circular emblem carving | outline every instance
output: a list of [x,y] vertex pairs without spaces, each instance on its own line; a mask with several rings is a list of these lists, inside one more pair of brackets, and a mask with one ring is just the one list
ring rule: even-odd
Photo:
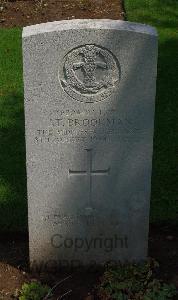
[[[107,98],[112,94],[118,85],[120,78],[120,68],[119,63],[115,56],[108,50],[99,46],[89,44],[76,48],[71,51],[64,57],[63,66],[63,70],[60,70],[59,75],[59,80],[65,92],[73,98],[81,102],[90,103],[97,102]],[[60,76],[61,72],[63,74],[62,79]]]

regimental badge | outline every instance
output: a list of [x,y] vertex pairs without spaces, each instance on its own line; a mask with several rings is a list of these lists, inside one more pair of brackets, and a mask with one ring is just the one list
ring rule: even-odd
[[68,53],[64,58],[63,63],[63,78],[60,77],[61,71],[59,75],[59,80],[63,88],[67,94],[74,99],[81,102],[90,103],[101,101],[109,97],[114,91],[118,86],[120,79],[120,66],[118,61],[116,57],[108,50],[99,46],[91,44],[88,44],[74,49]]

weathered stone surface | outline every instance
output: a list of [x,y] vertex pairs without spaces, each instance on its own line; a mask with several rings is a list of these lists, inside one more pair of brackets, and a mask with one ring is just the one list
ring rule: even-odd
[[145,25],[113,20],[71,20],[37,25],[24,28],[23,37],[26,134],[30,248],[31,263],[40,261],[65,265],[101,263],[111,260],[116,262],[128,260],[141,260],[147,256],[147,237],[148,233],[153,141],[154,111],[157,55],[157,36],[154,29]]

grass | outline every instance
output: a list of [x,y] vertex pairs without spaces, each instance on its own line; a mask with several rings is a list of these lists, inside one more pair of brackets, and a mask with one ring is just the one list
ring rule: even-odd
[[24,127],[23,95],[22,72],[21,34],[21,29],[15,29],[7,30],[1,29],[0,32],[0,217],[0,227],[2,231],[14,231],[18,230],[23,231],[27,228],[27,206],[26,185],[25,162],[25,150]]
[[[177,53],[178,45],[178,33],[177,29],[178,9],[178,0],[125,0],[127,15],[128,20],[153,25],[158,29],[159,37],[159,53],[158,72],[155,127],[154,150],[152,185],[151,218],[151,222],[169,221],[178,222],[178,172],[177,168],[178,164],[177,160],[178,140],[178,107],[177,103],[178,87],[177,81],[178,75],[178,57]],[[23,231],[27,229],[27,197],[26,188],[25,155],[24,121],[23,100],[22,65],[21,40],[21,29],[0,29],[0,217],[0,225],[1,231]]]
[[178,12],[178,0],[125,0],[125,6],[127,13],[127,19],[131,21],[143,23],[151,25],[157,28],[159,36],[159,50],[158,69],[157,90],[156,105],[155,126],[154,149],[153,165],[152,186],[151,213],[151,221],[154,222],[169,220],[178,223],[178,138],[178,102],[177,104],[178,86],[177,82],[178,74],[178,32],[177,28]]

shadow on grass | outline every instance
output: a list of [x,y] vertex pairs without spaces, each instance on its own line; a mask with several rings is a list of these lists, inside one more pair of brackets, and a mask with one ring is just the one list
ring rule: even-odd
[[23,95],[19,93],[13,93],[1,99],[0,106],[1,119],[0,120],[0,141],[1,139],[0,156],[0,209],[1,213],[0,224],[1,231],[22,231],[27,230],[27,211],[26,180],[25,157],[25,137],[23,101]]
[[177,223],[178,211],[178,203],[177,199],[178,189],[177,157],[178,141],[178,111],[177,100],[178,88],[177,84],[178,70],[178,65],[177,46],[178,39],[173,39],[173,38],[163,43],[160,43],[159,48],[158,73],[157,88],[156,110],[155,121],[155,127],[154,150],[152,186],[152,206],[151,215],[153,220],[175,220]]
[[27,271],[29,270],[29,250],[28,235],[27,233],[15,232],[17,233],[12,232],[8,232],[2,233],[1,231],[0,246],[0,263],[8,264],[16,268],[21,269]]

